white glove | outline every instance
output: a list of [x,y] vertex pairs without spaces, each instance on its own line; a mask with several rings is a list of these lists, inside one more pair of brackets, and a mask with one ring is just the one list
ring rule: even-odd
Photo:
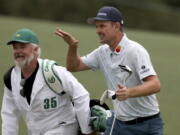
[[110,110],[106,110],[102,107],[98,105],[96,105],[91,108],[91,113],[90,124],[93,130],[100,132],[104,132],[107,126],[107,119],[112,116],[112,112]]
[[105,90],[102,95],[100,99],[100,104],[102,104],[106,101],[105,100],[109,98],[110,99],[115,99],[116,98],[115,93],[115,91],[109,90]]
[[115,91],[109,90],[107,90],[107,92],[108,98],[112,99],[116,99],[112,97],[116,96],[115,95]]

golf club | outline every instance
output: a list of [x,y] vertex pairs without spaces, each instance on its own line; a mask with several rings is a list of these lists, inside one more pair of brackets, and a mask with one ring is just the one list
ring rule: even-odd
[[[115,91],[111,90],[105,90],[100,99],[100,104],[103,104],[104,103],[106,99],[111,98],[109,99],[115,100],[116,98],[116,96]],[[126,76],[122,83],[122,85],[126,86],[126,82],[129,77],[131,76],[132,72],[131,68],[129,66],[125,65],[118,65],[122,70],[128,72],[129,73],[128,76]],[[114,117],[110,133],[109,135],[112,135],[112,133],[114,126],[116,117],[116,113],[115,112]]]
[[[123,85],[127,85],[126,84],[127,79],[131,76],[132,72],[131,68],[129,66],[125,65],[119,65],[120,68],[125,71],[129,73],[127,77],[124,79],[123,84]],[[111,99],[114,99],[112,100],[116,99],[116,94],[115,94],[113,95],[112,95]]]

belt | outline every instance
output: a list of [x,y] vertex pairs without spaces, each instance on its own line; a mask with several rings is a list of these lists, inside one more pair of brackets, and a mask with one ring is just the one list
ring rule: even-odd
[[160,113],[157,113],[157,114],[150,116],[144,117],[140,117],[129,121],[125,121],[124,120],[125,124],[131,125],[144,122],[144,121],[149,120],[154,118],[159,117]]

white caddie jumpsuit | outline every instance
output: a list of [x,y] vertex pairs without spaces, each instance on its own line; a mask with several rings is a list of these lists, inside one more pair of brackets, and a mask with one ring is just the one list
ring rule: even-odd
[[[40,66],[38,70],[33,84],[31,96],[31,101],[29,105],[26,99],[20,95],[20,91],[22,88],[20,84],[21,78],[21,72],[20,68],[16,66],[12,71],[11,75],[11,79],[12,91],[10,91],[6,86],[4,89],[4,93],[1,112],[2,122],[2,135],[18,135],[19,126],[18,120],[19,122],[19,116],[22,115],[24,119],[27,126],[28,132],[29,135],[76,135],[78,128],[78,122],[82,132],[86,134],[90,133],[93,130],[88,126],[89,122],[90,109],[89,108],[89,94],[85,88],[81,85],[75,77],[63,67],[59,66],[55,66],[55,71],[56,69],[58,75],[62,82],[63,87],[66,94],[62,96],[58,95],[51,90],[46,84],[42,73],[41,64],[39,64]],[[39,59],[39,63],[41,63],[41,59]],[[72,103],[73,100],[74,106]]]

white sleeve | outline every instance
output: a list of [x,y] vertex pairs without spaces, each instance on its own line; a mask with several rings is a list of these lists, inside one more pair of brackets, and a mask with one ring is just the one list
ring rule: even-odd
[[90,103],[89,95],[87,94],[81,97],[79,97],[73,100],[74,101],[74,105],[76,113],[77,118],[82,132],[84,134],[88,134],[92,132],[92,130],[90,126],[89,127],[90,115],[89,101]]
[[135,61],[133,61],[137,64],[135,64],[136,66],[137,72],[140,77],[141,81],[144,77],[145,78],[151,75],[156,75],[156,73],[152,65],[150,57],[148,53],[145,48],[141,48],[137,50],[135,54],[137,56],[133,57],[135,58]]
[[74,107],[78,122],[80,126],[82,133],[87,134],[91,133],[92,131],[91,127],[89,126],[90,114],[90,106],[89,108],[90,97],[88,92],[81,84],[71,73],[64,69],[63,74],[61,74],[62,82],[63,82],[63,86],[65,90],[72,98],[74,105]]
[[86,55],[81,57],[81,59],[85,65],[86,65],[94,71],[97,71],[95,70],[99,69],[99,67],[98,54],[99,48],[96,49],[90,53]]
[[2,104],[1,114],[2,122],[2,135],[18,135],[19,125],[19,112],[16,105],[15,106],[14,101],[12,97],[12,93],[6,86],[4,89],[4,94]]
[[91,133],[92,131],[91,127],[89,126],[90,114],[90,109],[89,105],[90,99],[89,94],[85,88],[81,85],[75,77],[71,76],[71,78],[68,83],[70,88],[70,90],[69,88],[72,97],[73,103],[74,101],[74,106],[78,122],[80,126],[82,133],[87,134]]

